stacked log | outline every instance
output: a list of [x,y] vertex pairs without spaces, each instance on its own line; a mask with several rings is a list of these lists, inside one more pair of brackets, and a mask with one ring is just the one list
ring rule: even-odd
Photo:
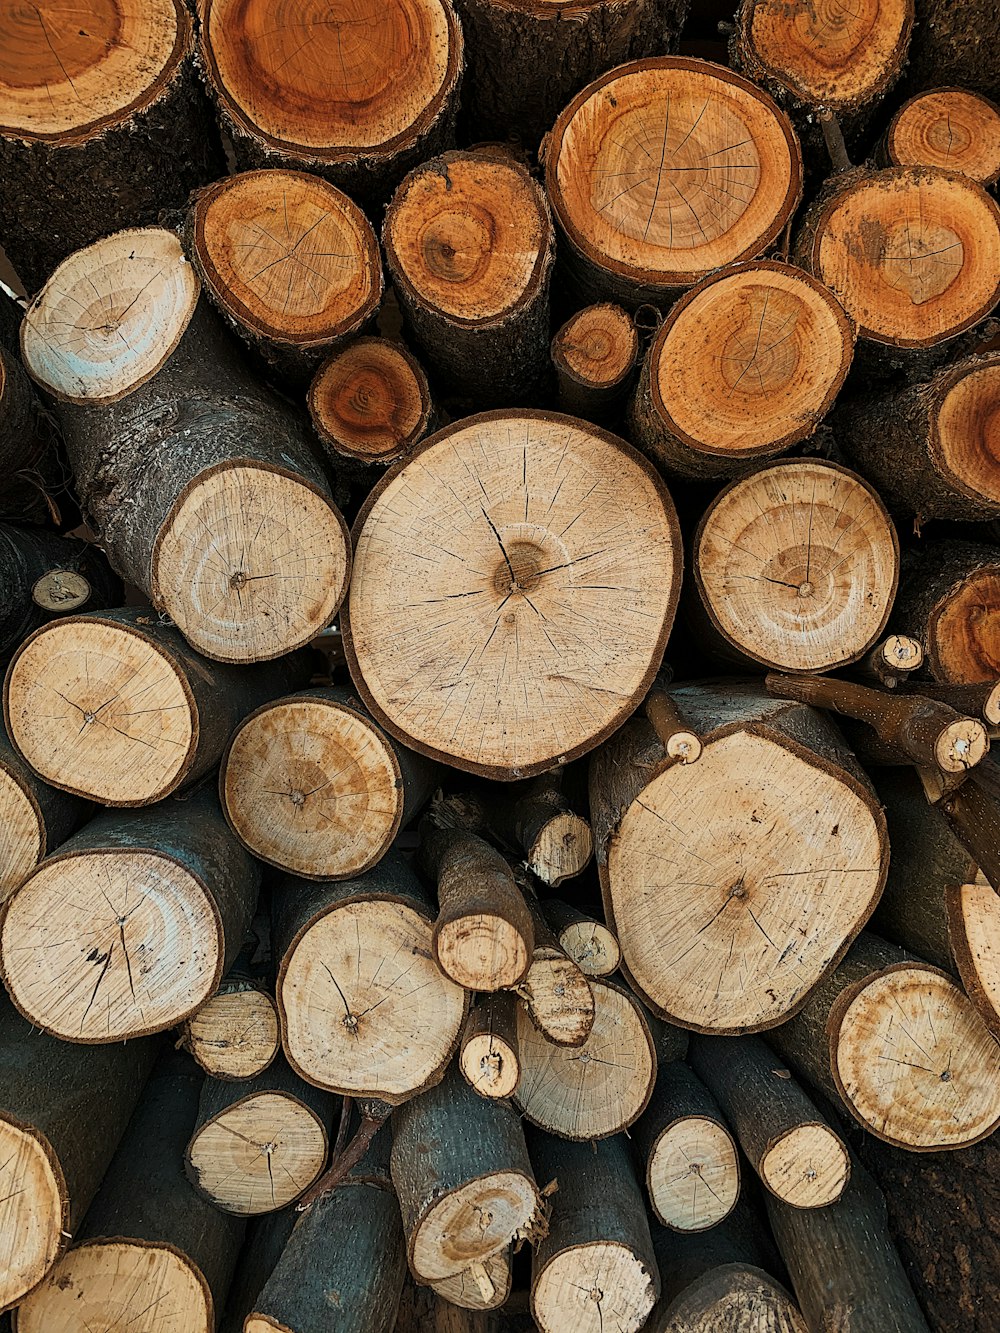
[[1000,174],[1000,109],[983,95],[962,88],[942,87],[918,94],[909,100],[896,112],[885,134],[882,149],[889,166],[932,166],[959,173],[987,186],[994,184]]

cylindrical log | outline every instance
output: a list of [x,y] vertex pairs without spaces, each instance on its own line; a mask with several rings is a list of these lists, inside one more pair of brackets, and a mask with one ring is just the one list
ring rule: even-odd
[[147,811],[106,811],[88,824],[39,865],[7,902],[0,935],[3,981],[16,1005],[35,1025],[67,1041],[102,1044],[173,1027],[198,1009],[212,994],[241,949],[253,914],[260,884],[260,870],[228,830],[214,795],[205,788],[184,798],[172,798]]
[[624,1135],[592,1144],[570,1143],[535,1130],[528,1138],[534,1172],[543,1189],[555,1181],[547,1234],[539,1243],[532,1256],[531,1309],[541,1333],[564,1333],[569,1328],[585,1333],[600,1333],[612,1327],[631,1333],[643,1327],[660,1291],[660,1280],[642,1194]]
[[[912,637],[898,634],[890,634],[873,648],[854,668],[856,673],[874,680],[887,689],[893,689],[906,682],[909,677],[923,665],[924,653],[922,644]],[[973,708],[972,715],[977,716],[979,711]],[[1000,706],[996,717],[1000,723]],[[971,711],[967,708],[960,711]]]
[[182,205],[192,189],[226,170],[218,133],[194,66],[193,19],[182,0],[115,0],[84,15],[71,6],[50,1],[42,6],[7,10],[0,41],[0,242],[27,289],[34,293],[68,254],[119,228],[154,222],[163,209]]
[[512,1239],[531,1234],[541,1205],[518,1116],[509,1103],[477,1096],[453,1067],[440,1084],[398,1109],[393,1115],[392,1180],[400,1201],[410,1269],[419,1282],[441,1281],[507,1248]]
[[599,429],[557,414],[514,411],[473,416],[433,436],[375,487],[357,519],[355,564],[348,613],[341,616],[345,649],[354,683],[375,717],[408,746],[467,770],[502,781],[538,774],[587,751],[635,709],[659,666],[676,603],[682,557],[676,515],[661,478],[635,450]]
[[631,384],[640,353],[639,333],[629,313],[614,303],[598,303],[578,311],[563,324],[553,339],[550,352],[556,370],[560,411],[609,426],[620,413]]
[[912,97],[896,112],[886,132],[881,148],[888,165],[907,166],[929,166],[959,173],[987,186],[994,184],[1000,176],[1000,108],[986,97],[965,88],[938,87]]
[[41,1282],[77,1231],[130,1119],[156,1055],[157,1043],[151,1040],[111,1044],[87,1050],[39,1033],[18,1014],[5,995],[0,997],[0,1160],[4,1164],[0,1174],[0,1224],[7,1239],[0,1279],[0,1310],[14,1306]]
[[433,954],[444,975],[470,991],[494,991],[515,986],[526,978],[535,946],[534,920],[505,857],[480,837],[460,829],[438,825],[432,813],[421,826],[421,857],[424,869],[437,886],[439,910],[433,933]]
[[260,170],[228,176],[194,196],[185,226],[186,247],[208,295],[230,325],[263,360],[277,378],[303,388],[326,355],[364,327],[376,315],[383,291],[381,256],[374,231],[359,207],[339,190],[314,174],[283,170]]
[[1000,100],[1000,75],[984,49],[984,41],[997,17],[996,0],[964,0],[960,10],[954,10],[947,6],[918,0],[918,18],[910,50],[907,86],[914,90],[953,85],[978,92],[995,100]]
[[484,149],[473,152],[451,152],[420,165],[401,182],[387,211],[383,231],[386,260],[412,340],[431,369],[452,392],[489,408],[535,399],[548,365],[549,323],[549,286],[554,258],[554,231],[544,191],[520,162],[502,150]]
[[986,727],[991,739],[995,738],[1000,727],[1000,680],[988,680],[973,684],[941,684],[924,680],[919,680],[909,686],[909,692],[920,694],[927,698],[943,701],[958,711],[982,721]]
[[841,1101],[867,1130],[889,1143],[917,1152],[960,1148],[986,1137],[1000,1125],[1000,1048],[970,1000],[945,973],[865,931],[838,966],[812,993],[801,1013],[768,1036],[770,1041],[800,1072],[836,1102]]
[[872,787],[830,722],[810,708],[767,701],[752,685],[676,686],[671,693],[705,745],[697,764],[670,762],[649,721],[633,719],[595,758],[591,766],[591,811],[607,920],[622,945],[624,970],[655,1013],[698,1032],[737,1033],[773,1028],[802,1005],[811,988],[842,955],[873,910],[885,880],[887,853],[885,822]]
[[11,744],[5,732],[0,727],[0,904],[8,898],[42,859],[56,850],[86,818],[91,809],[89,803],[53,788],[42,781]]
[[724,270],[699,284],[672,307],[647,352],[630,410],[630,437],[662,470],[697,479],[735,476],[754,459],[778,454],[813,434],[842,387],[853,357],[853,329],[837,299],[827,288],[794,266],[772,261],[756,261]]
[[951,539],[923,543],[906,557],[892,619],[893,629],[913,635],[925,648],[927,669],[936,681],[951,684],[994,682],[1000,675],[1000,618],[990,612],[1000,601],[1000,557],[995,546]]
[[278,1212],[265,1214],[250,1220],[247,1226],[245,1242],[236,1267],[219,1328],[219,1333],[244,1333],[244,1320],[280,1258],[299,1215],[293,1207]]
[[[416,1285],[411,1279],[405,1284],[398,1318],[394,1333],[537,1333],[537,1327],[527,1310],[527,1292],[516,1291],[502,1308],[458,1306],[437,1290],[445,1284],[435,1283],[428,1287]],[[454,1279],[448,1290],[454,1290]],[[490,1260],[484,1268],[494,1261]]]
[[275,904],[274,955],[281,958],[277,992],[285,1052],[293,1068],[309,1083],[353,1097],[372,1097],[396,1105],[440,1081],[456,1047],[467,1012],[467,993],[439,970],[432,953],[433,909],[413,870],[397,851],[356,880],[312,884],[286,879]]
[[851,1179],[841,1200],[823,1209],[798,1209],[772,1196],[766,1196],[769,1219],[809,1328],[820,1329],[836,1318],[846,1333],[931,1333],[889,1234],[884,1197],[858,1162],[852,1159]]
[[[16,505],[29,499],[29,488],[34,484],[37,502],[23,505],[29,514],[33,511],[42,497],[42,484],[51,468],[58,444],[58,432],[50,415],[45,412],[15,351],[16,342],[8,349],[0,335],[0,470],[0,510],[13,516],[17,515]],[[4,314],[0,310],[0,324]]]
[[207,300],[199,300],[200,283],[175,234],[157,227],[117,233],[72,256],[55,272],[25,318],[21,340],[28,370],[55,399],[83,505],[113,567],[167,613],[197,650],[219,661],[251,661],[279,657],[308,641],[333,618],[346,589],[350,566],[349,540],[305,423],[290,406],[257,383]]
[[508,993],[484,996],[471,1010],[463,1032],[458,1057],[459,1068],[469,1084],[479,1095],[491,1098],[505,1098],[514,1094],[520,1082],[521,1070],[518,1050],[516,1000]]
[[899,554],[897,534],[876,491],[857,475],[833,463],[803,458],[772,463],[726,487],[707,508],[695,536],[693,561],[697,589],[708,624],[703,627],[712,647],[722,655],[792,671],[823,671],[863,658],[885,629],[897,587]]
[[269,0],[206,0],[200,5],[202,58],[207,81],[218,104],[239,167],[301,167],[320,175],[368,206],[382,203],[405,170],[451,145],[464,55],[461,28],[448,0],[360,0],[344,12],[277,7]]
[[678,1059],[660,1066],[650,1103],[631,1133],[640,1164],[644,1167],[645,1185],[654,1214],[663,1225],[677,1231],[696,1232],[716,1226],[733,1211],[740,1194],[740,1165],[735,1141],[714,1098],[688,1065]]
[[542,913],[547,923],[556,935],[559,944],[587,976],[602,977],[615,973],[621,961],[620,946],[612,931],[601,921],[564,902],[547,898],[540,904]]
[[256,1078],[240,1083],[206,1078],[202,1086],[197,1118],[185,1152],[185,1166],[191,1183],[207,1200],[227,1213],[244,1216],[279,1210],[298,1198],[321,1175],[329,1152],[328,1132],[334,1115],[334,1096],[302,1082],[282,1058]]
[[280,1028],[276,1004],[270,989],[252,975],[247,965],[247,954],[245,950],[222,980],[213,996],[182,1024],[180,1031],[183,1045],[206,1073],[216,1080],[248,1080],[262,1074],[270,1065],[280,1050]]
[[337,686],[320,688],[275,700],[248,716],[232,734],[220,770],[220,795],[226,816],[239,839],[261,860],[305,878],[332,880],[355,877],[371,868],[384,855],[402,824],[409,824],[429,797],[436,777],[435,765],[386,736],[351,689]]
[[6,675],[4,694],[5,716],[12,741],[31,766],[51,785],[109,806],[149,806],[204,776],[218,764],[235,725],[266,700],[308,681],[311,663],[307,651],[277,661],[242,667],[212,662],[193,651],[177,628],[160,623],[152,609],[128,607],[117,610],[66,617],[37,631],[17,650]]
[[793,214],[801,193],[801,154],[791,122],[767,94],[736,73],[705,61],[676,57],[643,60],[609,70],[575,96],[557,118],[545,153],[546,182],[553,212],[565,240],[567,273],[582,300],[612,299],[632,310],[641,304],[663,305],[722,265],[759,256],[776,240]]
[[0,523],[0,659],[5,658],[33,631],[46,623],[76,611],[89,611],[119,604],[122,597],[121,584],[108,566],[101,551],[91,543],[59,536],[39,528]]
[[184,1329],[186,1333],[213,1333],[233,1274],[244,1233],[244,1220],[226,1215],[198,1196],[184,1176],[183,1153],[197,1110],[201,1073],[187,1056],[167,1055],[155,1069],[75,1242],[37,1291],[17,1310],[18,1333],[74,1333],[78,1330],[119,1328]]
[[383,338],[362,336],[328,358],[317,371],[309,387],[308,404],[313,425],[322,442],[335,454],[362,464],[390,464],[404,455],[433,429],[435,410],[424,369],[403,345]]
[[540,1033],[525,1012],[519,1009],[517,1031],[522,1077],[513,1101],[528,1121],[560,1137],[582,1141],[594,1140],[618,1134],[635,1122],[648,1104],[656,1076],[657,1060],[650,1020],[635,997],[627,989],[604,980],[591,980],[596,1011],[592,1029],[586,1040],[576,1047],[556,1046]]
[[536,900],[528,896],[527,902],[534,921],[535,946],[527,974],[516,990],[528,1018],[546,1042],[559,1046],[579,1047],[589,1036],[594,1026],[595,1012],[595,995],[587,974],[559,943],[546,921]]
[[[856,325],[859,344],[874,344],[891,365],[922,367],[944,357],[941,345],[981,320],[1000,299],[1000,209],[983,187],[967,178],[928,167],[903,167],[874,171],[864,168],[837,174],[804,216],[795,244],[796,261],[833,290]],[[938,348],[939,357],[921,355],[922,350]]]
[[841,1137],[827,1124],[795,1079],[759,1038],[745,1037],[734,1040],[701,1037],[693,1040],[689,1057],[694,1069],[719,1102],[755,1172],[771,1194],[798,1208],[822,1208],[842,1197],[850,1171],[849,1153]]
[[877,487],[892,508],[907,517],[913,516],[918,528],[929,519],[986,520],[1000,517],[1000,485],[996,478],[1000,448],[994,423],[1000,409],[1000,353],[953,362],[926,382],[879,394],[867,393],[851,400],[835,413],[831,423],[852,464]]

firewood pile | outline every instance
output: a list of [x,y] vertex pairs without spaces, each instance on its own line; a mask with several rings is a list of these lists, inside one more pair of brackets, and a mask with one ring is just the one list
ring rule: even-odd
[[30,1333],[994,1333],[1000,1324],[1000,761],[1000,288],[1000,78],[997,0],[744,0],[740,6],[665,0],[0,0],[0,239],[11,285],[0,288],[0,1236],[0,1325]]

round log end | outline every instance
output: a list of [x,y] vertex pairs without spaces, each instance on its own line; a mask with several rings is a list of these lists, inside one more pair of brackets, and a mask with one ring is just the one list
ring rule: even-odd
[[966,771],[980,762],[990,748],[989,737],[983,724],[975,719],[962,717],[945,727],[935,742],[934,753],[937,764],[945,773],[958,773]]
[[[60,614],[64,614],[79,609],[89,600],[92,594],[91,585],[84,575],[74,570],[50,569],[33,584],[31,591],[33,602],[44,610]],[[2,382],[0,382],[0,395],[2,395]]]
[[532,1313],[542,1333],[561,1333],[570,1328],[576,1333],[604,1333],[605,1329],[616,1328],[633,1333],[644,1325],[656,1299],[656,1283],[641,1258],[628,1246],[620,1242],[602,1240],[574,1246],[557,1253],[534,1279],[531,1300]]
[[533,1180],[519,1170],[495,1170],[441,1195],[428,1207],[408,1238],[411,1268],[420,1282],[438,1282],[455,1276],[476,1263],[485,1263],[496,1251],[506,1251],[512,1237],[527,1230],[533,1222],[538,1208],[537,1190]]
[[37,803],[29,789],[13,768],[0,762],[0,904],[13,893],[47,852],[44,821]]
[[986,610],[1000,604],[1000,562],[979,565],[960,574],[953,584],[932,608],[927,620],[927,654],[931,674],[942,683],[972,684],[995,679],[1000,675],[1000,621]]
[[510,1097],[516,1091],[520,1078],[520,1064],[517,1051],[503,1036],[495,1032],[479,1032],[465,1042],[460,1053],[459,1066],[469,1085],[481,1096],[493,1099]]
[[559,943],[569,956],[586,976],[601,977],[609,975],[616,971],[621,961],[621,950],[617,939],[613,932],[601,922],[585,920],[571,922],[559,932]]
[[940,88],[923,92],[912,98],[897,112],[887,132],[886,151],[890,161],[899,166],[929,166],[956,172],[986,185],[994,184],[1000,176],[1000,108],[980,94],[959,88]]
[[494,991],[515,985],[524,978],[529,966],[528,949],[523,935],[516,925],[502,915],[478,912],[451,919],[439,925],[435,931],[434,953],[441,970],[457,984],[469,990]]
[[769,1146],[757,1167],[766,1187],[786,1203],[802,1208],[819,1208],[835,1202],[845,1189],[850,1174],[850,1160],[842,1139],[827,1126],[819,1123],[804,1123],[794,1127]]
[[368,463],[390,463],[404,454],[425,435],[433,409],[426,377],[418,363],[403,347],[384,338],[360,338],[328,360],[317,373],[309,389],[308,402],[312,421],[321,439],[337,453]]
[[587,976],[579,965],[561,949],[542,946],[535,949],[528,974],[517,992],[523,995],[532,1022],[548,1042],[560,1046],[579,1047],[591,1033],[594,1023],[595,997]]
[[992,354],[986,358],[965,362],[945,372],[935,380],[936,391],[928,409],[930,419],[929,448],[933,464],[958,491],[972,499],[1000,506],[1000,355]]
[[582,872],[593,856],[593,837],[589,822],[572,811],[561,811],[543,825],[527,855],[528,868],[544,883],[554,887]]
[[0,1220],[9,1239],[0,1280],[0,1308],[6,1309],[19,1301],[42,1281],[65,1246],[69,1204],[62,1172],[49,1145],[39,1133],[4,1116],[0,1121],[0,1185],[4,1199],[0,1207]]
[[981,1014],[985,1023],[995,1035],[1000,1035],[1000,899],[988,883],[983,881],[957,886],[947,886],[945,891],[950,943],[964,989]]
[[660,1223],[674,1230],[696,1232],[713,1227],[729,1215],[737,1201],[740,1185],[739,1159],[732,1135],[718,1120],[698,1115],[687,1115],[666,1126],[653,1145],[647,1161],[646,1183],[651,1205]]
[[280,1048],[280,1033],[275,1002],[266,992],[251,985],[220,991],[198,1010],[185,1024],[185,1045],[199,1065],[212,1077],[225,1081],[251,1079],[263,1072],[274,1060]]
[[900,634],[892,634],[887,636],[879,647],[880,658],[885,668],[891,672],[910,673],[916,671],[924,662],[924,648],[918,640],[908,635]]
[[625,380],[635,363],[639,353],[639,338],[638,331],[630,315],[621,307],[611,303],[602,303],[587,307],[573,315],[559,330],[552,343],[552,358],[559,372],[581,388],[610,390]]

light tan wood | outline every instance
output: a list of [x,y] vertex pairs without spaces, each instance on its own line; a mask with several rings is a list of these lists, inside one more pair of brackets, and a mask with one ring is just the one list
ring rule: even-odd
[[45,851],[45,831],[40,813],[28,790],[5,768],[0,765],[0,903],[7,899],[36,865]]
[[457,1058],[462,1074],[474,1091],[487,1098],[503,1098],[511,1096],[519,1085],[521,1070],[518,1048],[516,1021],[516,1001],[510,993],[483,996],[469,1014]]
[[12,738],[29,764],[50,784],[110,805],[154,802],[169,792],[184,771],[196,747],[196,705],[179,666],[155,642],[116,622],[81,617],[45,626],[20,649],[8,672],[5,706]]
[[507,411],[471,418],[437,434],[375,489],[359,517],[345,646],[354,682],[373,712],[395,736],[424,753],[493,778],[516,778],[539,772],[590,748],[625,717],[657,668],[673,615],[681,559],[675,518],[662,483],[632,449],[596,428],[552,414]]
[[[32,600],[45,610],[64,614],[77,609],[87,602],[92,592],[91,586],[85,576],[76,570],[49,570],[36,581],[32,588]],[[3,383],[0,377],[0,395],[2,395]]]
[[569,957],[562,947],[546,943],[536,945],[526,977],[515,992],[524,1002],[527,1015],[546,1041],[561,1046],[579,1047],[590,1034],[594,1021],[595,997],[587,976],[577,962]]
[[761,1269],[748,1263],[732,1262],[710,1269],[695,1280],[664,1308],[656,1310],[649,1325],[650,1333],[738,1333],[809,1333],[806,1323],[790,1295]]
[[418,362],[400,345],[382,338],[366,337],[357,339],[341,352],[335,354],[319,369],[309,388],[308,403],[314,426],[321,438],[338,453],[365,462],[392,463],[427,433],[433,409],[426,377]]
[[588,863],[593,853],[593,841],[590,827],[586,819],[571,810],[556,813],[542,828],[527,854],[528,867],[543,883],[554,886],[580,873]]
[[0,933],[4,983],[24,1017],[67,1041],[103,1043],[169,1027],[203,1004],[216,985],[221,964],[222,932],[216,907],[197,878],[171,858],[152,851],[109,850],[73,853],[44,861],[9,901]]
[[203,1278],[184,1256],[165,1245],[149,1245],[136,1241],[106,1240],[85,1243],[64,1256],[40,1288],[19,1307],[16,1318],[18,1333],[80,1333],[88,1329],[101,1329],[108,1333],[130,1333],[136,1329],[162,1330],[183,1329],[187,1333],[212,1333],[216,1325],[212,1300]]
[[925,165],[956,172],[986,185],[994,183],[1000,175],[1000,109],[985,97],[975,92],[958,88],[940,88],[926,91],[910,99],[894,116],[886,135],[886,151],[891,163],[902,166]]
[[625,1333],[634,1333],[644,1325],[656,1298],[653,1283],[640,1257],[628,1246],[617,1241],[609,1240],[574,1246],[557,1254],[545,1267],[532,1290],[532,1308],[542,1333],[561,1333],[570,1329],[584,1333],[604,1333],[605,1329],[616,1328]]
[[958,886],[949,884],[945,889],[951,945],[964,989],[995,1036],[1000,1036],[1000,899],[981,873],[976,882]]
[[539,1202],[533,1182],[521,1172],[496,1170],[482,1178],[470,1181],[447,1193],[425,1213],[411,1242],[410,1261],[413,1273],[425,1283],[440,1282],[457,1276],[467,1269],[470,1261],[485,1263],[497,1251],[506,1252],[512,1237],[530,1228]]
[[529,1121],[559,1136],[575,1140],[603,1138],[623,1131],[639,1117],[649,1100],[656,1072],[656,1059],[648,1022],[636,1000],[625,990],[602,980],[592,979],[596,1015],[590,1035],[578,1047],[558,1047],[537,1030],[524,1010],[519,1010],[517,1030],[522,1077],[513,1101]]
[[186,1023],[184,1029],[185,1045],[202,1068],[217,1078],[236,1080],[251,1079],[269,1066],[280,1048],[280,1032],[276,1007],[270,995],[248,983],[245,987],[219,992],[208,1000]]
[[432,1290],[450,1304],[466,1310],[487,1310],[497,1308],[505,1303],[510,1294],[512,1282],[511,1263],[512,1251],[508,1249],[498,1251],[479,1263],[453,1276],[430,1284]]
[[765,1152],[758,1166],[759,1173],[766,1186],[777,1196],[793,1206],[815,1208],[835,1202],[842,1194],[849,1176],[850,1164],[847,1150],[838,1135],[825,1125],[814,1123],[796,1126],[785,1134]]
[[875,648],[866,660],[865,664],[887,688],[893,688],[904,680],[911,673],[919,669],[924,660],[924,649],[918,640],[908,635],[890,634]]
[[731,1135],[718,1120],[698,1115],[688,1115],[676,1120],[665,1129],[656,1142],[647,1162],[646,1182],[651,1205],[659,1220],[665,1225],[679,1231],[700,1231],[712,1227],[732,1211],[739,1193],[740,1177],[736,1146]]
[[586,919],[568,923],[558,934],[559,943],[585,975],[593,977],[607,976],[616,971],[621,959],[621,949],[612,931],[600,921]]
[[5,1309],[41,1282],[66,1243],[62,1234],[66,1185],[55,1155],[41,1136],[3,1117],[0,1121],[0,1288],[0,1308]]
[[873,645],[885,628],[897,586],[899,550],[896,532],[877,493],[862,479],[835,464],[800,459],[770,464],[725,489],[704,515],[695,540],[695,573],[699,594],[712,623],[732,648],[753,661],[792,671],[822,671],[857,660]]

